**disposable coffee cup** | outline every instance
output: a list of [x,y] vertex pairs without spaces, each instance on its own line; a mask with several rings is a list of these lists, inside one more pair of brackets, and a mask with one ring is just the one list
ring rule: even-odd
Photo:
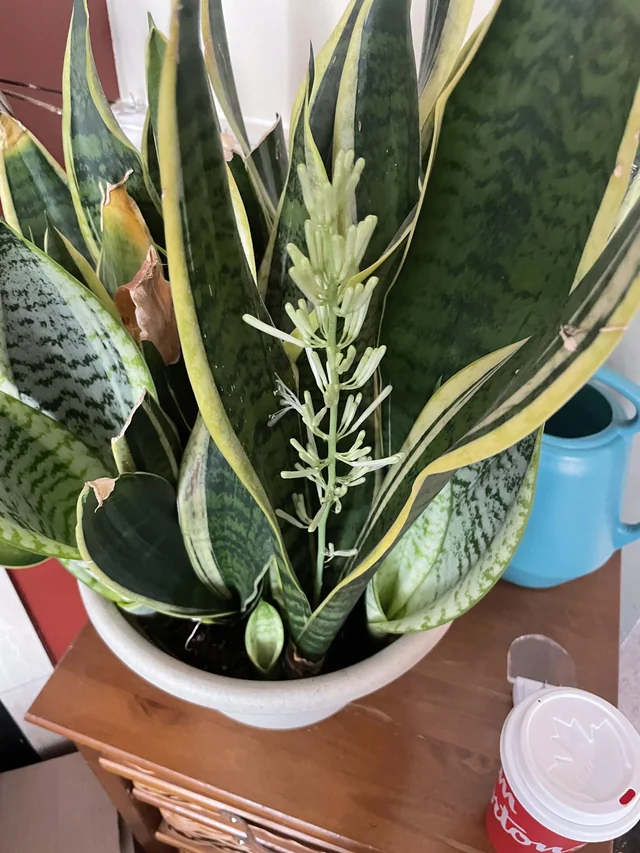
[[520,701],[506,719],[500,741],[501,769],[485,818],[489,839],[498,853],[523,853],[527,848],[538,853],[569,853],[588,843],[610,841],[626,833],[640,820],[640,736],[620,711],[600,697],[575,688],[546,688]]

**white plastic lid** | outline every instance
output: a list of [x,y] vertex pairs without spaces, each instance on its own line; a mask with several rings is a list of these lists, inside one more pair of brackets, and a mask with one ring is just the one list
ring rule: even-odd
[[515,707],[505,722],[501,739],[501,755],[504,771],[515,795],[534,818],[557,834],[579,841],[591,842],[611,840],[625,833],[640,820],[640,736],[619,709],[597,696],[574,688],[547,688],[530,696]]

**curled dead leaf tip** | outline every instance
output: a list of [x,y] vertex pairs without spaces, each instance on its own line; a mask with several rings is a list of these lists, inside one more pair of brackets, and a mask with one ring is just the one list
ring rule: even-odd
[[181,352],[177,326],[169,282],[165,279],[162,266],[155,248],[151,246],[143,263],[133,281],[121,287],[116,291],[114,300],[125,326],[136,341],[150,341],[157,348],[166,364],[173,364],[177,362]]
[[23,125],[9,114],[4,112],[0,112],[0,150],[4,149],[8,149],[14,146],[26,131]]
[[234,155],[234,153],[239,152],[239,146],[234,136],[225,132],[221,132],[220,136],[225,160],[227,162],[231,161]]
[[563,342],[564,349],[571,353],[576,352],[579,344],[585,336],[586,333],[581,329],[571,325],[567,324],[560,326],[559,334]]
[[103,477],[92,481],[88,481],[87,484],[92,488],[98,504],[96,510],[103,506],[104,503],[112,493],[115,486],[116,480],[108,477]]
[[129,178],[133,173],[133,169],[126,170],[127,171],[122,179],[114,184],[107,182],[105,186],[100,188],[103,196],[102,203],[102,207],[110,203],[111,193],[115,190],[125,186]]

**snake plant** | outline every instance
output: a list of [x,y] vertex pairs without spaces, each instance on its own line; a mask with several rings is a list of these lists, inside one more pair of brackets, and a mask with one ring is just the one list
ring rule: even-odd
[[[168,39],[151,23],[146,55],[148,110],[141,153],[127,140],[110,111],[93,63],[85,0],[74,0],[63,82],[64,171],[17,119],[0,112],[0,195],[6,221],[0,222],[0,563],[17,569],[54,555],[78,578],[125,609],[245,631],[246,653],[259,677],[317,673],[355,607],[376,639],[435,627],[461,616],[493,586],[509,562],[525,526],[535,487],[541,425],[587,380],[615,347],[640,302],[640,185],[632,173],[640,126],[640,8],[636,1],[501,0],[469,35],[472,0],[429,0],[422,52],[416,69],[410,26],[410,0],[351,0],[330,39],[309,65],[290,116],[288,142],[281,119],[253,148],[234,82],[220,0],[175,1]],[[225,116],[222,135],[213,93]]]

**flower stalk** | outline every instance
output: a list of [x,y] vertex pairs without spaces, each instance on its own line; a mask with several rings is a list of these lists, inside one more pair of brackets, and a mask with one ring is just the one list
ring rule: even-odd
[[364,410],[360,411],[364,395],[361,390],[376,374],[386,350],[384,346],[367,348],[359,355],[357,344],[378,279],[373,275],[365,282],[357,280],[361,263],[378,220],[372,215],[357,223],[353,221],[356,189],[365,164],[363,159],[355,160],[353,151],[337,154],[332,181],[318,164],[298,166],[298,175],[309,218],[305,224],[307,256],[292,243],[286,248],[293,263],[289,273],[303,296],[296,307],[289,303],[284,307],[298,338],[245,314],[245,322],[277,338],[303,348],[322,402],[317,406],[309,388],[304,390],[301,398],[277,377],[275,393],[280,397],[280,410],[270,419],[273,424],[288,411],[295,411],[303,422],[307,436],[306,447],[295,439],[290,440],[299,457],[294,470],[281,472],[284,479],[307,479],[313,485],[317,498],[316,512],[309,512],[302,492],[294,495],[294,515],[278,508],[278,516],[317,535],[317,552],[313,592],[315,606],[321,601],[325,563],[335,556],[351,556],[354,551],[336,551],[333,543],[327,541],[327,530],[330,513],[340,513],[347,490],[363,483],[368,473],[400,461],[401,453],[375,460],[366,439],[365,423],[391,392],[391,386],[386,386]]

